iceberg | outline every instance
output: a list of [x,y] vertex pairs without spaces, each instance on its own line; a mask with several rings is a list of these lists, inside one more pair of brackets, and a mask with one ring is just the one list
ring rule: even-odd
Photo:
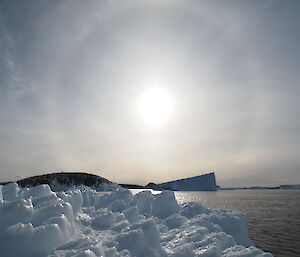
[[291,185],[280,185],[279,188],[282,189],[300,189],[300,184],[295,184]]
[[217,188],[216,182],[215,175],[212,171],[212,173],[210,173],[198,176],[191,177],[163,183],[155,185],[155,189],[162,190],[183,191],[217,191],[218,186]]
[[55,192],[46,184],[30,187],[21,187],[16,183],[11,183],[0,187],[0,248],[2,257],[18,256],[27,257],[67,257],[71,256],[80,257],[94,257],[98,256],[109,257],[204,257],[212,256],[219,257],[269,257],[273,256],[254,247],[248,238],[247,229],[247,217],[238,211],[211,210],[204,207],[199,203],[192,202],[183,204],[178,204],[172,191],[164,191],[154,196],[150,191],[142,191],[135,195],[127,189],[115,189],[111,192],[100,192],[86,186],[71,187],[67,190]]

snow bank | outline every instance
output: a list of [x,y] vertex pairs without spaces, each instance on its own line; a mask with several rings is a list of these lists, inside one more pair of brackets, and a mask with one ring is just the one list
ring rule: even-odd
[[[49,185],[50,187],[54,192],[67,191],[73,188],[82,189],[86,188],[87,187],[83,184],[84,185],[79,185],[73,184],[70,182],[67,184],[60,183],[57,179],[53,179]],[[104,183],[101,183],[90,186],[89,187],[96,191],[100,192],[105,191],[113,191],[117,190],[121,188],[122,187],[117,184],[112,182],[108,183]]]
[[30,188],[19,188],[17,184],[8,184],[0,188],[0,248],[2,257],[14,256],[31,257],[56,256],[65,257],[69,256],[86,257],[104,256],[109,257],[194,257],[198,256],[209,257],[217,256],[232,257],[236,256],[251,257],[271,257],[271,254],[265,253],[251,245],[247,235],[246,225],[247,221],[246,216],[238,212],[219,210],[210,210],[197,203],[178,204],[172,192],[165,191],[155,196],[146,191],[134,195],[128,190],[120,189],[107,194],[100,193],[87,187],[74,188],[58,193],[52,192],[48,184]]

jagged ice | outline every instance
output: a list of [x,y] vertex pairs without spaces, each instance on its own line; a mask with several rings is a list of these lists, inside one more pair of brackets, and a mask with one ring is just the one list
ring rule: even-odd
[[59,256],[93,257],[97,256],[114,257],[190,257],[198,256],[207,257],[217,256],[230,257],[268,257],[273,256],[254,247],[248,238],[247,229],[247,217],[241,212],[221,210],[212,210],[204,208],[201,204],[193,202],[182,204],[178,204],[173,193],[168,190],[154,196],[150,191],[144,191],[134,195],[129,190],[119,189],[112,185],[113,192],[107,193],[101,193],[88,187],[83,186],[70,188],[65,191],[53,192],[48,185],[21,188],[14,183],[0,187],[0,248],[2,257],[15,256],[30,257]]

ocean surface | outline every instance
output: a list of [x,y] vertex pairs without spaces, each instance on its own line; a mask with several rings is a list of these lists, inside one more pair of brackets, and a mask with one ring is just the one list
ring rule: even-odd
[[255,246],[267,252],[271,253],[276,257],[300,257],[300,190],[221,190],[216,192],[175,192],[176,197],[178,202],[182,203],[192,201],[199,202],[206,207],[213,209],[223,209],[238,210],[248,215],[248,228],[249,236]]

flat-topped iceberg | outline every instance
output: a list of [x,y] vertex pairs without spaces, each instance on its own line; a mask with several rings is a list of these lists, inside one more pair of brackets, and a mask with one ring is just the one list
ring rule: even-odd
[[247,257],[268,257],[273,256],[252,246],[247,234],[247,218],[244,214],[235,211],[215,210],[206,209],[201,204],[192,202],[184,204],[178,204],[172,192],[165,191],[155,196],[148,191],[144,191],[134,195],[128,190],[119,189],[109,193],[100,193],[88,187],[73,188],[69,190],[60,192],[53,192],[47,184],[29,188],[21,188],[16,184],[8,184],[0,188],[0,248],[2,257],[20,256],[25,257],[61,256],[92,257],[98,256],[113,257],[192,257],[196,256],[211,257],[219,256],[230,257],[240,256]]
[[162,190],[183,191],[217,191],[218,187],[216,183],[216,180],[214,172],[210,173],[197,176],[185,178],[158,184],[153,183],[149,183],[149,184],[144,187],[146,188],[150,188],[156,190]]

